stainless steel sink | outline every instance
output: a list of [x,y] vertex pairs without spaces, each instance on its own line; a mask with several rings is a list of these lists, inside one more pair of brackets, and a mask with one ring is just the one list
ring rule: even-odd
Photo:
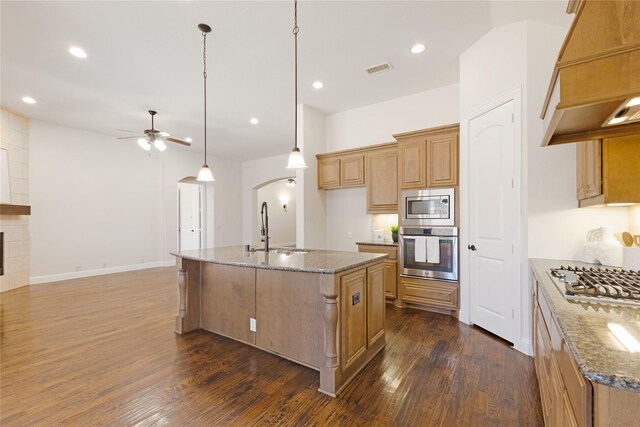
[[271,252],[279,254],[284,254],[289,255],[297,253],[307,253],[311,252],[309,250],[293,248],[273,248],[269,251]]

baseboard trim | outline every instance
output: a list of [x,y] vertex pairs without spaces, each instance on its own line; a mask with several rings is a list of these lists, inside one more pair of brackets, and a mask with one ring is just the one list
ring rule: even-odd
[[516,346],[516,350],[517,350],[524,354],[528,356],[533,356],[533,348],[531,340],[520,339],[520,346],[518,349]]
[[146,263],[111,267],[73,272],[48,275],[36,276],[30,277],[29,282],[30,285],[53,282],[87,277],[103,275],[123,272],[147,269],[161,267],[167,267],[176,266],[176,260],[172,260],[170,261],[159,261]]

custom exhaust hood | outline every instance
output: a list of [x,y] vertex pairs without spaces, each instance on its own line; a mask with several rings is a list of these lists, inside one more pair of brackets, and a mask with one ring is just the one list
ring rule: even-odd
[[640,134],[640,24],[640,1],[607,1],[583,0],[569,2],[568,12],[575,11],[576,15],[563,44],[556,63],[542,113],[544,132],[542,146]]

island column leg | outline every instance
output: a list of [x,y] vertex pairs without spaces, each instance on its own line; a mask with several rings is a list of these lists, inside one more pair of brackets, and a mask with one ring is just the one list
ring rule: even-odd
[[178,284],[179,298],[178,313],[175,320],[175,333],[182,334],[190,331],[199,328],[199,292],[200,282],[199,265],[192,262],[190,267],[189,261],[182,258],[177,258],[178,275]]
[[321,292],[324,298],[324,311],[323,315],[324,323],[324,336],[325,340],[324,353],[324,364],[320,368],[320,386],[319,391],[329,395],[335,397],[340,381],[338,334],[338,326],[339,314],[338,299],[339,293],[333,277],[330,276],[326,282],[322,284]]

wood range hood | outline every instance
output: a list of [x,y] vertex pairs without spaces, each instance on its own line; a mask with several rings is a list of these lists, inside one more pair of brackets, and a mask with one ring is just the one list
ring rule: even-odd
[[630,100],[640,96],[640,1],[621,1],[571,0],[567,9],[568,13],[577,13],[559,53],[543,108],[542,115],[544,131],[542,146],[631,135],[640,135],[640,121],[602,127]]

